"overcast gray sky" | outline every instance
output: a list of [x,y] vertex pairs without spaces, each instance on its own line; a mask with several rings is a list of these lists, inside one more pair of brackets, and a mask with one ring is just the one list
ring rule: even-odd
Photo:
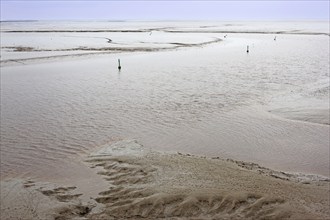
[[48,1],[35,1],[25,0],[21,1],[5,0],[1,0],[1,20],[61,20],[74,19],[87,20],[91,19],[102,20],[329,20],[329,0],[319,1]]

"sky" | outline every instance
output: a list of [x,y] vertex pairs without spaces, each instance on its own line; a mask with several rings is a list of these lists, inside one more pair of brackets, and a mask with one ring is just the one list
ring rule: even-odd
[[299,1],[295,0],[275,1],[209,1],[130,1],[123,0],[119,1],[94,1],[68,0],[64,1],[40,0],[36,1],[28,0],[17,1],[13,0],[1,0],[1,13],[0,17],[2,21],[7,20],[248,20],[252,21],[256,20],[260,21],[265,20],[329,20],[329,0],[313,1]]

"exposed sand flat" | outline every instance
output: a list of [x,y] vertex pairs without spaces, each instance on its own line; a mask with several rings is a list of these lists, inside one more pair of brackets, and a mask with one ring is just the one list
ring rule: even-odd
[[[311,175],[299,176],[275,171],[261,167],[256,164],[216,158],[207,158],[188,155],[164,153],[148,150],[132,139],[108,144],[87,158],[87,163],[98,175],[102,175],[108,184],[108,190],[100,191],[95,198],[85,199],[80,199],[85,192],[75,186],[62,186],[46,183],[36,183],[32,181],[13,181],[1,183],[1,219],[11,219],[15,217],[30,217],[36,219],[167,219],[326,219],[330,218],[329,203],[329,179]],[[28,202],[21,198],[26,198]]]
[[[25,56],[29,55],[34,57],[22,58],[20,59],[18,54],[15,55],[15,59],[1,59],[0,64],[3,66],[7,64],[16,63],[26,64],[26,62],[48,60],[52,59],[69,57],[71,58],[76,57],[106,54],[112,53],[129,52],[151,52],[169,50],[173,50],[181,48],[196,47],[200,47],[205,46],[211,44],[218,43],[223,40],[215,37],[213,40],[204,42],[194,43],[167,42],[153,42],[153,44],[157,46],[151,46],[144,42],[139,42],[144,45],[132,47],[123,47],[123,44],[119,47],[113,47],[115,46],[107,47],[92,48],[90,47],[83,47],[60,49],[38,49],[31,47],[15,46],[17,47],[1,47],[1,50],[4,50],[5,53],[19,52],[23,52]],[[50,54],[45,54],[44,52],[48,52]],[[159,45],[163,44],[163,47],[159,46]],[[30,52],[27,55],[26,52]],[[62,52],[64,54],[58,54]],[[69,52],[70,54],[66,53]]]

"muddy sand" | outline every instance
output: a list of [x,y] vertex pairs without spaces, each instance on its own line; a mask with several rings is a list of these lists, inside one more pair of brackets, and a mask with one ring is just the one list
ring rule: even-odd
[[145,219],[330,219],[329,202],[329,179],[321,176],[298,174],[292,174],[271,170],[252,163],[223,159],[218,157],[210,158],[184,154],[178,152],[168,153],[153,151],[144,147],[134,140],[123,140],[106,145],[86,158],[85,163],[93,172],[86,174],[86,179],[102,177],[105,188],[87,182],[85,187],[70,185],[62,185],[32,180],[13,179],[1,182],[1,219]]

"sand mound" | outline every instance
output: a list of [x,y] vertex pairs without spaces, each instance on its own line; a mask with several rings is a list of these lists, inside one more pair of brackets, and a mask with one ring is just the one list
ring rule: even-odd
[[329,180],[306,175],[305,176],[289,174],[268,169],[252,163],[214,158],[208,158],[189,155],[155,152],[145,148],[133,140],[126,140],[110,144],[94,153],[87,160],[87,164],[96,172],[88,178],[94,178],[101,175],[109,186],[106,190],[99,189],[98,194],[87,201],[82,199],[88,188],[81,188],[74,186],[61,186],[49,183],[43,183],[31,181],[1,182],[1,219],[145,219],[329,219]]
[[[99,172],[110,184],[109,190],[100,193],[96,201],[105,205],[105,209],[101,212],[89,216],[93,218],[100,219],[265,219],[306,218],[315,217],[315,213],[309,214],[306,210],[292,206],[292,198],[296,197],[295,190],[306,186],[294,184],[294,176],[288,176],[287,180],[277,177],[284,172],[278,172],[249,163],[204,158],[179,154],[166,154],[149,151],[135,141],[121,141],[106,147],[97,152],[88,160],[92,167],[102,167],[103,171]],[[329,215],[324,206],[322,210],[317,217]],[[265,175],[259,175],[263,168]],[[260,172],[252,172],[256,170]]]
[[281,206],[285,201],[278,199],[266,198],[252,194],[237,194],[237,195],[218,192],[217,191],[204,193],[200,192],[181,194],[159,193],[155,192],[151,195],[151,191],[142,189],[135,189],[127,190],[123,189],[118,192],[110,193],[105,197],[98,198],[98,201],[107,204],[107,209],[103,214],[94,216],[106,218],[110,216],[115,219],[120,218],[134,218],[132,219],[147,218],[155,219],[162,218],[172,218],[176,217],[194,219],[222,219],[226,218],[239,219],[279,218],[290,217],[289,212],[285,212],[285,207]]
[[129,162],[125,162],[124,159],[114,158],[109,158],[105,159],[100,158],[91,160],[97,166],[101,166],[107,171],[99,172],[102,175],[111,183],[112,187],[107,191],[100,193],[100,197],[96,198],[96,201],[108,205],[103,214],[97,214],[92,217],[97,218],[107,218],[111,217],[115,219],[122,218],[131,218],[135,219],[140,218],[162,218],[183,217],[191,219],[194,218],[219,218],[223,217],[236,219],[240,218],[245,219],[250,218],[254,219],[261,218],[274,218],[289,217],[289,214],[282,205],[286,201],[278,198],[266,198],[253,193],[234,193],[222,192],[216,189],[206,189],[202,190],[186,189],[182,189],[182,192],[189,191],[184,193],[180,193],[181,190],[172,186],[167,186],[165,191],[158,189],[154,183],[155,179],[152,177],[157,174],[157,169],[140,164]]

